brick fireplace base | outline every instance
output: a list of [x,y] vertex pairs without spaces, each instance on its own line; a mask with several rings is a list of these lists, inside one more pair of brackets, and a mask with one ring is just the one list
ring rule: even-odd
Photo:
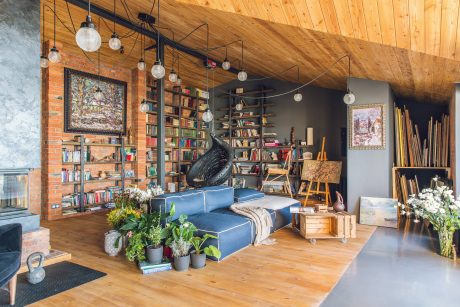
[[23,233],[22,240],[22,253],[21,262],[24,263],[26,262],[29,255],[35,252],[41,252],[45,254],[45,256],[49,255],[50,251],[50,232],[48,228],[41,227],[37,230],[31,231]]

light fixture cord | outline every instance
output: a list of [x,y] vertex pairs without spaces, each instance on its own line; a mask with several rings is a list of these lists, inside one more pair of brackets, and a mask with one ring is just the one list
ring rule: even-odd
[[113,28],[113,32],[116,33],[116,21],[115,23],[116,15],[116,0],[114,0],[114,15],[113,13],[114,17]]
[[160,62],[160,52],[159,48],[160,34],[159,28],[160,24],[160,0],[158,0],[157,9],[157,43],[157,49],[156,47],[157,53],[157,62]]
[[245,69],[244,68],[243,61],[244,63],[244,42],[245,41],[241,40],[241,70]]
[[53,47],[56,48],[56,0],[54,0],[53,13],[54,18],[53,33],[53,41],[54,39]]
[[348,73],[347,88],[347,94],[349,91],[349,80],[351,76],[351,58],[352,57],[348,56]]
[[90,16],[91,10],[91,0],[89,0],[88,3],[88,16]]
[[43,26],[42,33],[43,31],[42,36],[42,55],[45,55],[44,45],[45,41],[45,4],[43,4],[43,14],[42,18]]

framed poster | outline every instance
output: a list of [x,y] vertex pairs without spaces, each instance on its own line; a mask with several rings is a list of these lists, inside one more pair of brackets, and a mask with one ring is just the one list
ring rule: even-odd
[[370,104],[368,105],[354,105],[349,107],[349,148],[352,149],[364,150],[369,149],[385,149],[385,104]]
[[[74,133],[83,133],[113,135],[126,135],[126,129],[127,89],[127,83],[122,81],[116,80],[66,68],[65,69],[64,76],[65,90],[64,88],[65,102],[64,131]],[[95,99],[94,95],[98,86],[103,93],[103,99]]]
[[362,197],[360,199],[360,224],[380,226],[386,227],[397,228],[398,218],[398,202],[396,199],[388,198]]

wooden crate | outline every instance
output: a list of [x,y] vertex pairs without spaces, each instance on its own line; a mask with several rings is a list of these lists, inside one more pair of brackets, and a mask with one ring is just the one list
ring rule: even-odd
[[346,242],[346,239],[356,237],[356,216],[345,212],[339,213],[329,212],[327,213],[299,213],[300,229],[299,229],[301,236],[309,240],[314,244],[316,239],[329,239],[333,238],[338,239],[342,239],[342,242]]

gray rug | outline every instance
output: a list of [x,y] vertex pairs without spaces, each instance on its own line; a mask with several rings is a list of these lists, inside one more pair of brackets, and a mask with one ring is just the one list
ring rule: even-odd
[[[70,262],[65,261],[45,267],[46,277],[41,283],[34,285],[29,284],[26,277],[26,272],[18,275],[16,295],[16,304],[13,306],[25,306],[55,295],[59,293],[79,286],[104,276],[107,274]],[[9,306],[9,292],[0,289],[0,306]]]

